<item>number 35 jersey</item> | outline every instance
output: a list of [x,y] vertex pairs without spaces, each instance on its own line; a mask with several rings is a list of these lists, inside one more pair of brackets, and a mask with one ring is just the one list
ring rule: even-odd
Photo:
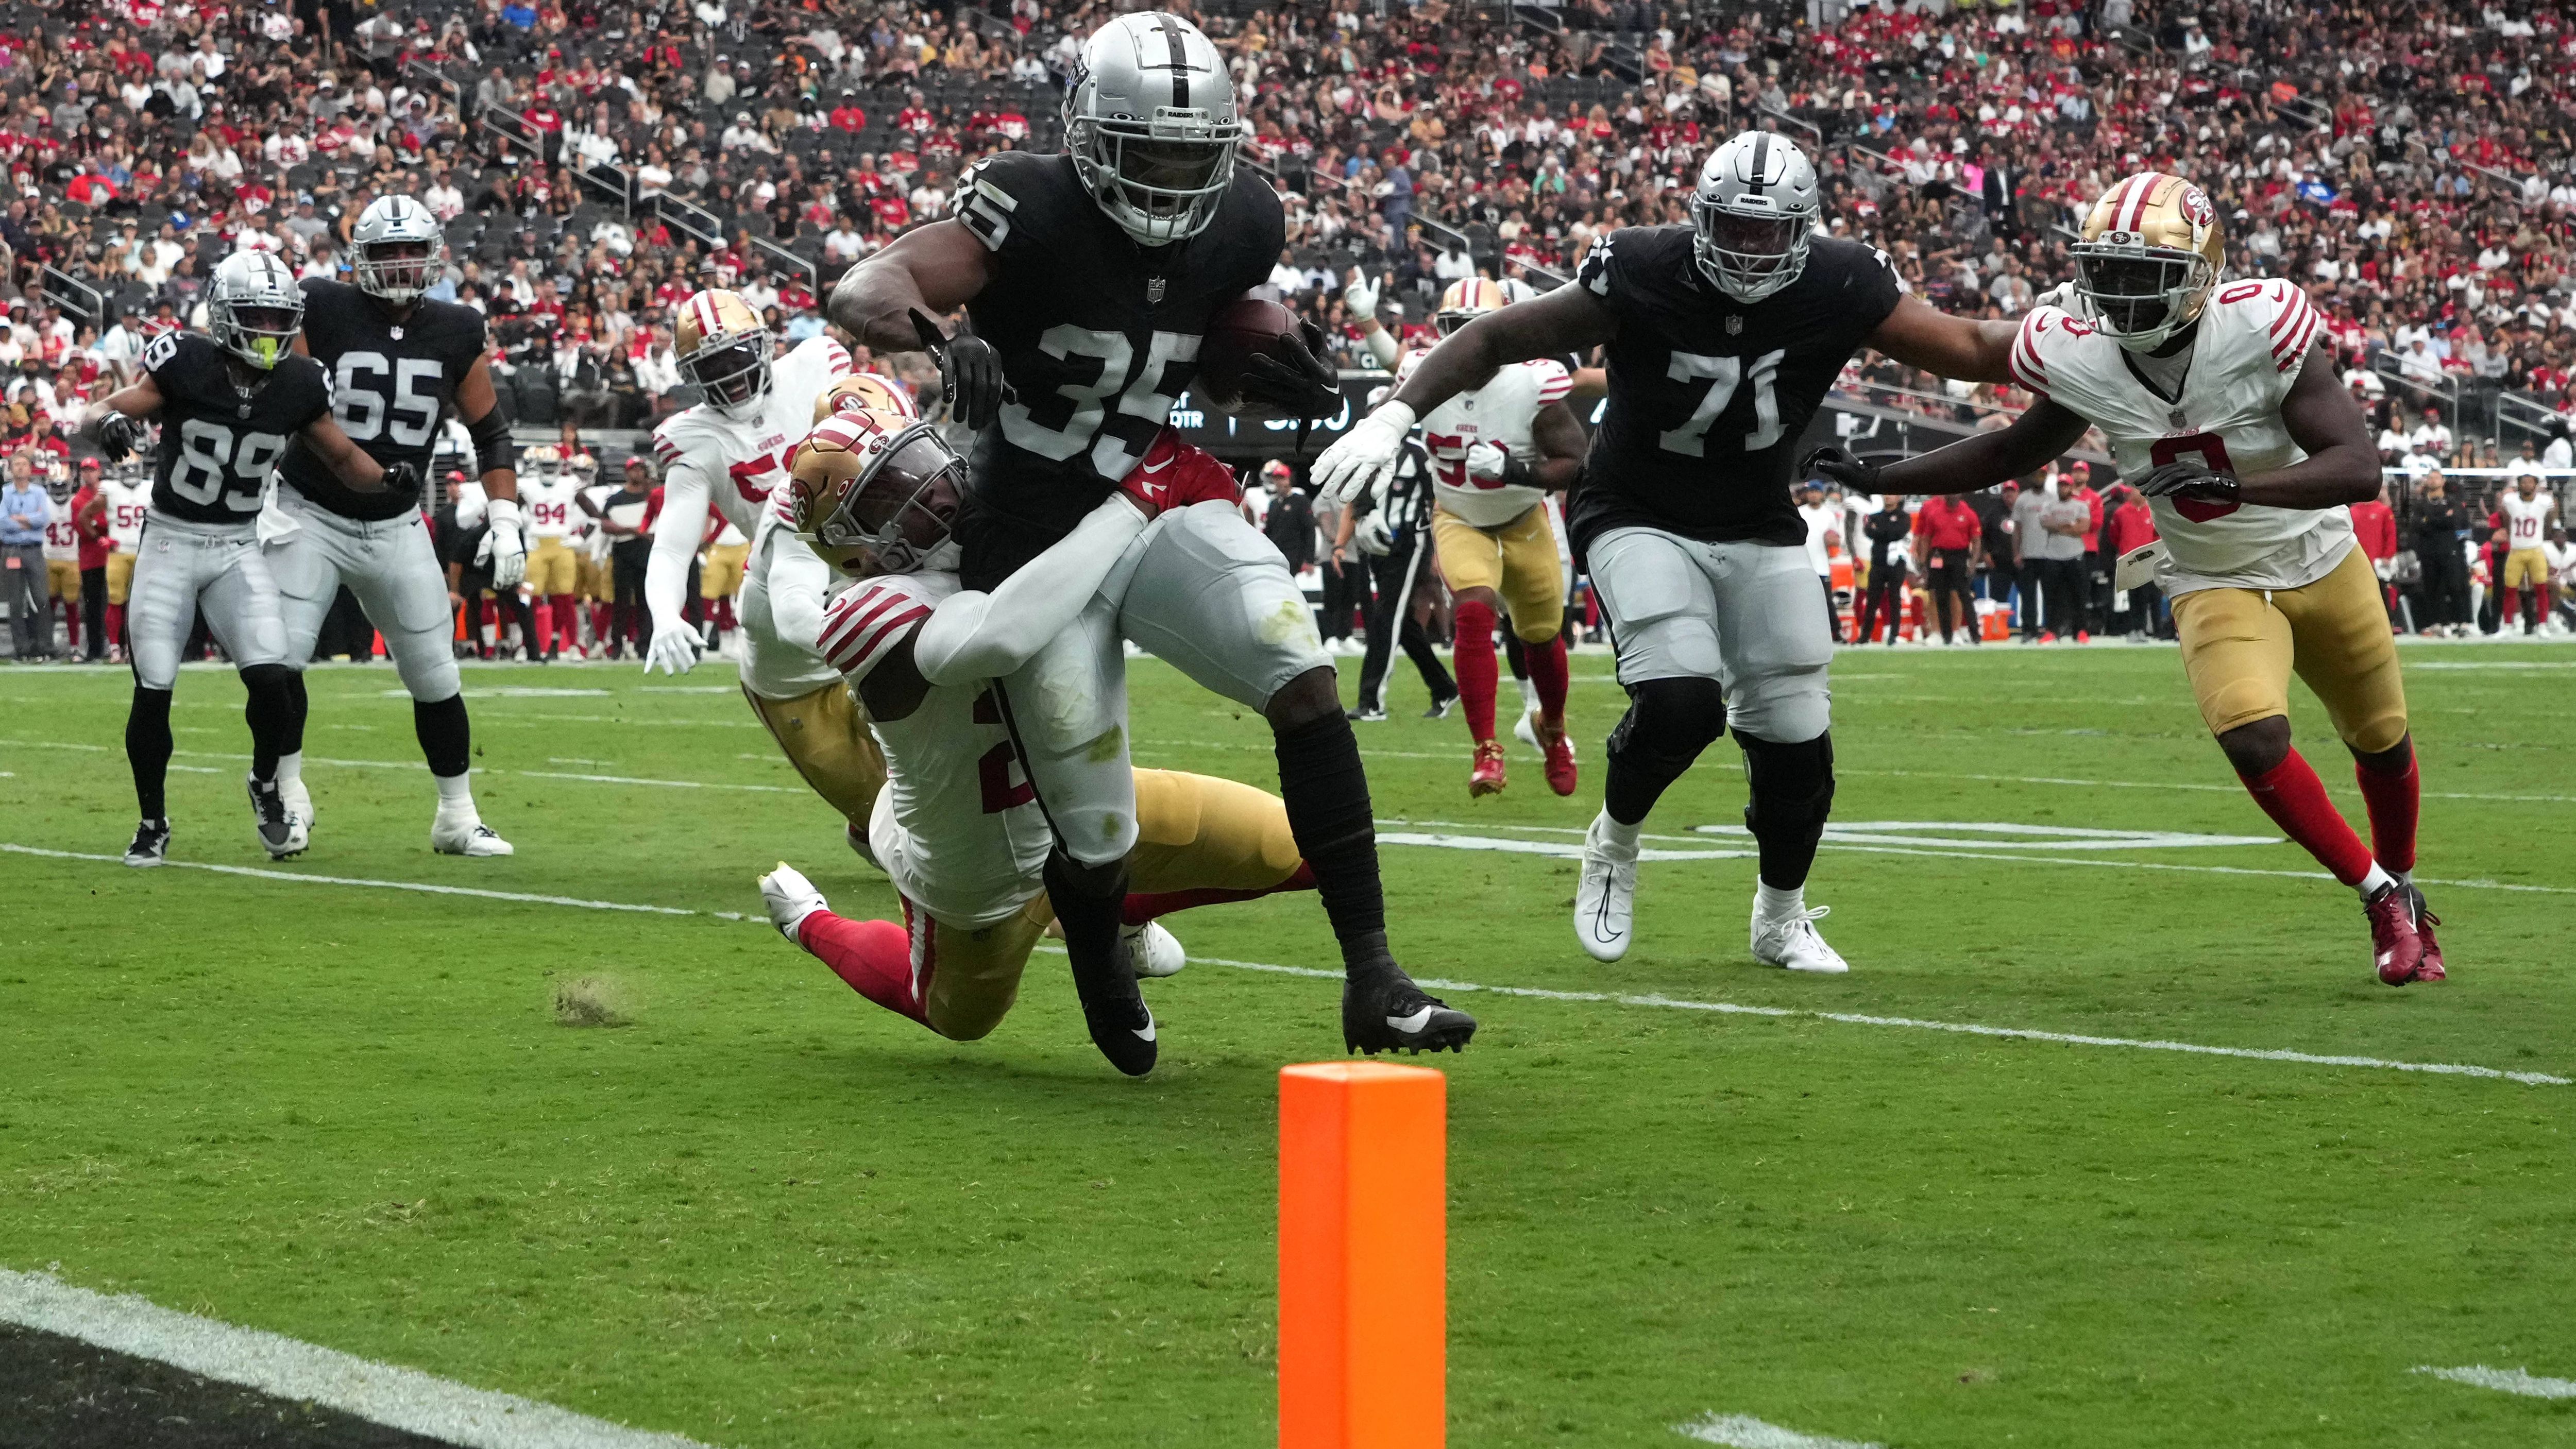
[[[315,279],[301,284],[306,308],[303,330],[307,351],[333,376],[335,418],[344,433],[382,465],[411,461],[421,479],[432,477],[432,458],[441,419],[452,407],[456,389],[487,345],[483,315],[460,304],[423,299],[398,323],[381,303],[351,284]],[[291,449],[279,471],[283,480],[316,505],[340,517],[368,521],[396,518],[420,507],[418,493],[359,494],[346,487],[317,454],[300,442]]]
[[[2015,382],[2088,420],[2105,435],[2122,476],[2135,481],[2165,463],[2188,458],[2237,474],[2282,468],[2307,456],[2290,436],[2280,410],[2321,328],[2321,316],[2294,282],[2274,278],[2221,284],[2198,320],[2178,393],[2169,394],[2117,343],[2059,308],[2041,307],[2024,316],[2009,359]],[[2156,498],[2150,501],[2159,535],[2169,548],[2157,581],[2169,595],[2216,587],[2290,589],[2316,581],[2335,566],[2355,540],[2347,508],[2308,510]],[[2143,364],[2158,376],[2177,359]]]
[[977,442],[972,462],[972,506],[958,528],[970,584],[990,583],[1074,528],[1140,460],[1195,376],[1202,334],[1217,309],[1268,279],[1284,245],[1284,214],[1277,196],[1250,166],[1239,167],[1213,221],[1195,237],[1162,249],[1141,248],[1100,210],[1065,155],[1002,151],[972,167],[960,184],[953,216],[990,251],[989,282],[967,307],[976,333],[996,348],[1014,397]]
[[1747,305],[1722,294],[1696,264],[1690,225],[1622,228],[1596,240],[1576,276],[1617,319],[1618,334],[1606,349],[1608,397],[1567,519],[1578,551],[1606,529],[1637,524],[1702,540],[1804,545],[1807,533],[1789,492],[1801,436],[1841,369],[1897,304],[1902,290],[1883,256],[1859,243],[1816,236],[1799,278],[1768,298]]
[[209,524],[250,524],[261,509],[267,480],[303,428],[332,412],[332,386],[322,368],[310,359],[289,354],[270,371],[256,392],[245,395],[234,385],[231,355],[202,332],[178,331],[161,334],[146,346],[141,362],[163,396],[159,417],[161,432],[151,502],[153,510],[171,518]]

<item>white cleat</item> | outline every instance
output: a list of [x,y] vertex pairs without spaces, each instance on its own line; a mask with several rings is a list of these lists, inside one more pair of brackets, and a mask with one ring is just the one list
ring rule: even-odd
[[1156,922],[1149,922],[1140,927],[1121,926],[1119,942],[1127,953],[1135,974],[1139,979],[1169,977],[1181,971],[1187,963],[1187,957],[1183,947],[1169,931]]
[[768,915],[772,923],[791,944],[801,944],[799,933],[803,921],[813,914],[829,910],[826,899],[801,872],[781,860],[773,871],[760,879],[759,886]]
[[1534,714],[1525,711],[1517,719],[1514,726],[1514,736],[1536,753],[1544,753],[1534,728]]
[[506,857],[514,854],[513,846],[486,826],[474,814],[454,817],[441,813],[434,821],[431,837],[432,848],[436,853],[473,857]]
[[1632,848],[1623,849],[1607,841],[1601,829],[1602,817],[1597,816],[1585,839],[1575,902],[1575,933],[1586,952],[1599,962],[1615,962],[1623,957],[1632,940],[1633,904],[1636,882],[1636,851]]
[[279,790],[290,819],[300,823],[308,835],[314,823],[314,812],[309,792],[299,775],[296,779],[279,781]]
[[1831,907],[1818,906],[1768,921],[1757,911],[1751,922],[1751,952],[1758,961],[1792,971],[1820,974],[1841,974],[1849,971],[1849,963],[1824,941],[1813,923],[1829,914]]

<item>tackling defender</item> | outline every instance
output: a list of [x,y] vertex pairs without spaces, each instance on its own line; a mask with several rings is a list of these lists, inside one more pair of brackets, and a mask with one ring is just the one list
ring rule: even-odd
[[206,298],[210,333],[168,332],[154,338],[142,352],[142,379],[90,407],[83,426],[112,464],[138,450],[145,420],[158,418],[163,434],[130,586],[126,631],[135,686],[125,739],[142,818],[123,859],[131,867],[159,866],[172,835],[164,804],[167,767],[174,745],[169,719],[179,659],[199,612],[233,661],[245,686],[254,758],[246,784],[261,845],[275,859],[299,854],[307,845],[306,825],[289,810],[279,780],[281,760],[292,747],[295,697],[279,594],[257,537],[257,520],[272,471],[293,440],[303,443],[351,492],[364,497],[418,489],[419,479],[408,461],[385,467],[351,440],[333,420],[332,383],[320,366],[294,349],[304,309],[293,277],[272,253],[244,250],[217,266]]
[[302,828],[311,828],[315,811],[300,771],[307,702],[302,675],[339,588],[346,583],[379,633],[414,703],[415,731],[438,793],[429,842],[437,853],[477,857],[508,856],[513,847],[482,823],[470,790],[471,731],[453,646],[455,625],[444,570],[423,512],[418,483],[429,474],[443,416],[452,411],[464,421],[475,448],[489,526],[484,545],[497,592],[515,591],[523,572],[524,544],[508,426],[491,382],[484,319],[471,307],[424,297],[446,261],[442,227],[425,206],[407,196],[387,195],[369,204],[351,234],[353,285],[315,278],[302,284],[306,324],[295,345],[334,378],[334,412],[340,431],[383,465],[406,464],[413,488],[361,495],[345,487],[324,458],[309,446],[291,446],[279,467],[280,485],[260,521],[260,535],[281,599],[294,708],[279,783]]
[[1797,147],[1768,132],[1745,132],[1718,148],[1701,168],[1687,225],[1623,228],[1596,241],[1572,284],[1474,320],[1434,348],[1389,400],[1326,451],[1313,470],[1322,489],[1347,500],[1376,485],[1419,420],[1504,364],[1607,346],[1607,399],[1569,508],[1569,527],[1610,621],[1630,710],[1610,736],[1604,806],[1588,833],[1575,906],[1577,939],[1596,960],[1618,960],[1630,946],[1640,825],[1663,791],[1731,724],[1744,756],[1760,870],[1749,940],[1756,960],[1805,972],[1849,969],[1814,927],[1827,909],[1807,907],[1803,891],[1834,792],[1827,669],[1834,648],[1830,620],[1803,551],[1805,531],[1788,493],[1796,442],[1841,368],[1862,345],[1947,376],[2002,378],[2012,328],[1948,317],[1904,292],[1885,257],[1860,244],[1812,235],[1821,214],[1814,169]]
[[[1165,434],[1121,485],[1060,541],[989,593],[960,590],[951,535],[964,469],[933,426],[904,416],[853,409],[821,422],[798,454],[796,482],[777,509],[811,556],[864,576],[825,612],[818,643],[864,700],[889,770],[869,828],[874,854],[902,895],[907,926],[832,917],[808,881],[784,864],[761,882],[773,923],[870,999],[955,1040],[985,1036],[1013,1003],[1026,960],[1051,914],[1043,882],[1051,829],[1018,763],[991,680],[1012,675],[1076,617],[1141,536],[1192,511],[1233,511],[1235,481],[1221,463]],[[1119,979],[1082,987],[1087,1026],[1103,1054],[1130,1076],[1152,1069],[1158,1032],[1133,979],[1180,969],[1180,948],[1150,920],[1172,910],[1311,886],[1280,802],[1248,786],[1181,773],[1137,771],[1138,839],[1130,893],[1121,902]],[[1128,1008],[1103,1014],[1102,1000]]]
[[[2187,674],[2204,721],[2260,807],[2363,900],[2380,980],[2393,986],[2445,977],[2432,916],[2412,880],[2420,790],[2399,666],[2373,569],[2357,543],[2346,506],[2377,496],[2381,473],[2364,413],[2335,376],[2320,314],[2293,280],[2222,281],[2224,239],[2210,198],[2184,178],[2147,171],[2123,179],[2097,202],[2075,247],[2074,311],[2042,305],[2022,318],[2010,356],[2014,381],[2040,399],[2009,427],[1888,466],[1869,465],[1838,448],[1818,449],[1815,470],[1859,492],[1962,493],[2035,470],[2099,426],[2121,469],[2150,501],[2160,539],[2121,560],[2122,579],[2142,579],[2148,567],[2171,606]],[[2286,684],[2294,669],[2317,694],[2353,759],[2373,833],[2365,848],[2291,741]]]

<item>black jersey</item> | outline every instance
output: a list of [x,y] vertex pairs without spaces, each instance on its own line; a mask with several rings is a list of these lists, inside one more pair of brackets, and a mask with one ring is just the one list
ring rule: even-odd
[[[398,324],[383,304],[351,284],[323,280],[303,282],[305,344],[312,357],[332,373],[336,393],[335,416],[343,432],[384,466],[410,461],[421,479],[433,476],[433,455],[444,414],[452,409],[456,389],[486,346],[484,318],[469,306],[423,299]],[[417,492],[361,494],[347,488],[320,457],[299,442],[281,465],[281,477],[318,506],[349,519],[381,521],[418,509]]]
[[1607,528],[1637,524],[1704,540],[1803,544],[1807,534],[1789,493],[1799,441],[1837,374],[1900,300],[1899,281],[1881,254],[1859,243],[1817,237],[1798,280],[1760,302],[1741,304],[1720,292],[1695,263],[1692,226],[1620,228],[1594,242],[1575,279],[1602,299],[1618,321],[1618,336],[1607,346],[1607,399],[1569,509],[1569,528],[1578,551]]
[[1215,310],[1267,280],[1284,244],[1284,213],[1276,194],[1249,166],[1238,169],[1211,225],[1187,241],[1160,248],[1141,247],[1101,211],[1065,155],[1002,151],[981,161],[961,179],[954,215],[992,252],[990,281],[968,306],[975,333],[995,346],[1014,396],[974,447],[971,492],[957,526],[969,584],[985,587],[1072,529],[1139,461],[1194,377],[1201,336]]
[[[153,338],[142,351],[142,366],[161,392],[160,439],[150,506],[169,517],[201,523],[249,523],[261,510],[266,481],[301,430],[332,411],[329,376],[311,359],[288,354],[264,375],[236,360],[210,337],[195,331],[172,331]],[[236,375],[260,379],[254,391],[244,392],[234,382]]]

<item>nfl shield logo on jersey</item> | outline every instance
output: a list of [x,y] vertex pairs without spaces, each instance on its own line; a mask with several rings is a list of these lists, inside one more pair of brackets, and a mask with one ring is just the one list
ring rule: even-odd
[[1146,288],[1146,300],[1149,305],[1158,305],[1163,300],[1166,290],[1166,279],[1160,276],[1149,279]]

